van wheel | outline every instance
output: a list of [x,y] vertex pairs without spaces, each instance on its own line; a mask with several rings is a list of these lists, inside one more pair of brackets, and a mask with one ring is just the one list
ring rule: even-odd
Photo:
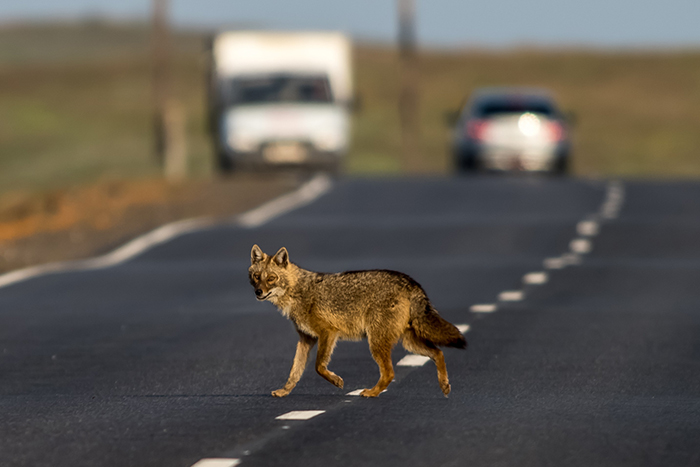
[[217,157],[217,164],[218,168],[221,173],[229,173],[233,172],[234,168],[234,164],[232,160],[224,153],[219,153]]
[[342,175],[343,169],[343,165],[341,161],[336,161],[338,162],[331,163],[325,166],[324,168],[324,172],[325,172],[329,175],[334,178],[338,178]]

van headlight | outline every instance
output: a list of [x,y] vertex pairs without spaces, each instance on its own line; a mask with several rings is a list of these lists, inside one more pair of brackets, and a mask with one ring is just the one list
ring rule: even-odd
[[342,149],[345,145],[344,138],[340,135],[329,134],[316,138],[315,143],[316,148],[321,151],[334,152]]
[[236,132],[234,131],[230,131],[228,137],[227,142],[229,147],[233,150],[239,152],[252,152],[257,150],[259,146],[258,142],[254,136],[241,131]]

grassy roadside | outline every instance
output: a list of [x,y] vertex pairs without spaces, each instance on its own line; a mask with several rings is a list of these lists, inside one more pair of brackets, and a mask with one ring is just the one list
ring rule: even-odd
[[[574,114],[576,122],[574,130],[574,173],[585,176],[700,177],[700,51],[654,52],[615,52],[522,50],[501,52],[422,52],[421,57],[421,128],[426,171],[442,172],[451,170],[448,149],[449,131],[444,122],[445,112],[453,109],[477,87],[507,85],[542,86],[554,91],[564,109]],[[355,119],[354,147],[350,159],[350,168],[359,172],[378,169],[392,170],[397,167],[399,144],[398,121],[395,109],[398,93],[397,56],[392,50],[360,47],[357,51],[357,71],[358,89],[367,104],[364,112]]]
[[[0,193],[15,190],[49,190],[106,178],[154,177],[159,173],[152,155],[149,44],[147,32],[141,27],[118,27],[96,24],[79,26],[29,26],[0,29],[0,170]],[[210,174],[209,142],[204,131],[203,109],[202,38],[198,35],[179,35],[174,66],[175,92],[188,111],[188,142],[193,175]]]
[[[158,170],[151,154],[149,35],[143,27],[90,23],[78,25],[47,25],[0,27],[0,193],[18,190],[48,190],[102,179],[158,176]],[[694,177],[700,175],[700,51],[616,52],[522,50],[495,52],[473,51],[457,52],[425,51],[421,53],[421,133],[426,172],[449,172],[448,128],[444,121],[445,112],[454,109],[476,87],[487,85],[531,85],[548,87],[556,93],[564,108],[576,114],[574,171],[581,175],[604,175]],[[354,116],[353,143],[347,166],[351,173],[397,172],[399,167],[399,133],[396,103],[398,94],[397,55],[388,47],[361,45],[356,46],[356,86],[364,107]],[[178,33],[174,66],[174,92],[187,111],[188,144],[192,174],[205,178],[212,173],[211,149],[204,118],[204,34]]]

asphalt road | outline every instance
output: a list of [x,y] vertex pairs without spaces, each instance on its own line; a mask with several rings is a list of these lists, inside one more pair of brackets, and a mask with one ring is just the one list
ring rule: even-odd
[[[122,265],[96,271],[53,274],[0,288],[0,466],[152,466],[189,467],[204,458],[239,459],[242,466],[593,466],[700,466],[700,183],[615,182],[535,178],[487,178],[358,180],[339,181],[322,199],[256,228],[220,227],[186,235],[155,248]],[[289,398],[274,399],[269,392],[284,385],[294,353],[296,332],[271,304],[257,302],[245,275],[253,242],[271,253],[286,245],[292,261],[308,269],[327,271],[372,268],[396,269],[408,273],[422,284],[439,312],[453,323],[468,325],[469,350],[446,349],[445,354],[453,391],[449,398],[442,397],[433,365],[397,368],[396,381],[377,399],[367,400],[345,394],[374,384],[379,374],[365,343],[340,343],[329,367],[345,379],[345,390],[338,390],[309,369]],[[305,410],[326,411],[308,420],[276,420],[283,413]],[[393,351],[395,364],[406,354],[400,346]]]

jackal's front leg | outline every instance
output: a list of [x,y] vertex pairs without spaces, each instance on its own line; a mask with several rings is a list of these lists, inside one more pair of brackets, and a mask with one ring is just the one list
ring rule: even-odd
[[288,395],[294,388],[304,372],[308,358],[310,349],[315,345],[317,339],[300,332],[299,333],[300,338],[297,346],[295,356],[288,380],[283,388],[273,391],[272,394],[275,397],[283,397]]
[[395,375],[391,359],[391,353],[394,343],[387,339],[378,338],[375,336],[369,336],[368,339],[371,353],[380,370],[380,378],[373,388],[363,390],[360,395],[364,397],[377,397],[383,391],[384,391],[393,380]]

